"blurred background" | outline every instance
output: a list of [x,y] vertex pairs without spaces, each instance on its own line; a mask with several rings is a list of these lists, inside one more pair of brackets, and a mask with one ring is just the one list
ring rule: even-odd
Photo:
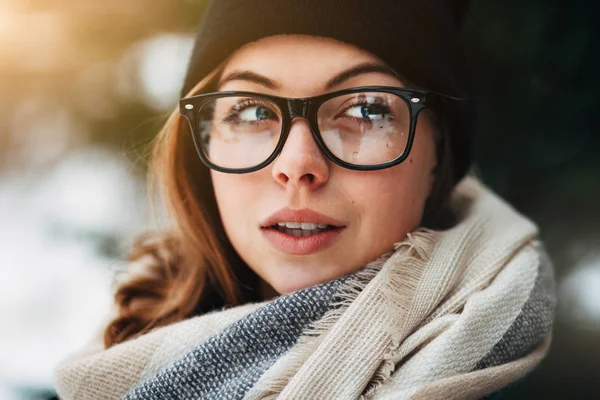
[[[133,235],[154,225],[145,192],[146,148],[176,104],[195,29],[206,5],[203,0],[0,0],[0,399],[47,399],[53,397],[52,367],[67,354],[86,344],[110,309],[113,273],[123,266],[122,260]],[[506,398],[600,398],[600,172],[600,98],[599,3],[590,1],[528,0],[479,0],[473,4],[465,22],[464,40],[472,64],[480,114],[476,164],[483,181],[539,225],[542,238],[555,264],[559,301],[553,346],[546,360],[534,373],[510,387]]]

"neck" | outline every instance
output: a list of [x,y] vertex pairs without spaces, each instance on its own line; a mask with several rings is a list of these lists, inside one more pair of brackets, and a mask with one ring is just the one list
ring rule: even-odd
[[264,280],[260,279],[260,287],[259,287],[261,298],[264,300],[270,300],[280,295],[273,287],[266,282]]

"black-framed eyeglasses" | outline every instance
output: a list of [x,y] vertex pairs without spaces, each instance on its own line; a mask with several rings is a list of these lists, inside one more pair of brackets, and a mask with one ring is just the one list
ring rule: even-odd
[[194,144],[201,160],[208,168],[227,173],[248,173],[266,167],[279,155],[287,139],[292,120],[298,116],[307,119],[314,140],[329,159],[342,167],[354,170],[378,170],[398,165],[408,157],[414,138],[418,114],[432,102],[436,93],[413,89],[383,86],[362,86],[337,91],[307,98],[286,98],[265,94],[241,91],[227,91],[203,94],[186,98],[180,100],[180,113],[189,121]]

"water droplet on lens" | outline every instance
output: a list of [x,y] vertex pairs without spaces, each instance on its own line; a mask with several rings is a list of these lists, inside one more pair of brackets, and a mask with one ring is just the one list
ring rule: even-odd
[[356,158],[358,156],[358,152],[353,152],[352,156],[354,157],[352,158]]

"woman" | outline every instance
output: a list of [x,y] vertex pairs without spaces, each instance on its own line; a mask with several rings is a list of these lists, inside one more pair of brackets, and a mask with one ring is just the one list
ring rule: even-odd
[[549,346],[555,301],[551,265],[534,224],[514,210],[470,174],[473,112],[458,37],[465,5],[434,2],[338,0],[334,1],[218,0],[210,5],[196,40],[179,106],[155,141],[153,169],[176,225],[168,234],[143,236],[132,249],[130,270],[116,290],[117,314],[104,331],[104,340],[66,359],[56,370],[57,390],[62,398],[327,398],[480,398],[526,375],[544,356]]

